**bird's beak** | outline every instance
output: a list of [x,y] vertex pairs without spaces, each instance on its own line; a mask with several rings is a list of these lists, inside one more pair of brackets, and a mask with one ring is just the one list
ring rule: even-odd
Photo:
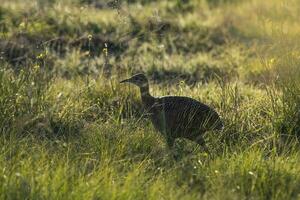
[[127,79],[120,81],[120,83],[124,83],[131,82],[130,79]]

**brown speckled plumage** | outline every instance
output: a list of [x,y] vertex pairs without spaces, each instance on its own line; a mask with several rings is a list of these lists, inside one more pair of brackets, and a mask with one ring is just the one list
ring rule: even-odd
[[213,109],[206,105],[194,99],[187,97],[178,96],[174,96],[154,97],[150,95],[149,90],[149,86],[148,81],[145,75],[141,74],[137,74],[132,77],[120,82],[129,82],[134,84],[140,87],[141,95],[143,104],[146,110],[149,114],[152,122],[155,128],[161,132],[165,137],[167,141],[169,146],[172,147],[175,139],[178,138],[186,138],[196,142],[201,145],[204,146],[204,141],[202,137],[205,132],[209,130],[220,130],[223,128],[223,124],[217,112]]

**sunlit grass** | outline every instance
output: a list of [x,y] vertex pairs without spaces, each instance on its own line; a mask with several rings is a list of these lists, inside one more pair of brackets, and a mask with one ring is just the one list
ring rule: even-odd
[[[299,25],[298,21],[300,8],[297,0],[287,2],[279,0],[211,1],[127,1],[117,5],[102,8],[89,1],[70,0],[60,1],[24,1],[15,0],[3,2],[0,7],[0,22],[2,33],[0,39],[0,199],[229,199],[299,199],[300,173],[299,161],[300,114]],[[175,146],[176,161],[172,156],[162,136],[154,129],[142,107],[139,91],[135,86],[118,84],[121,79],[141,71],[146,73],[150,80],[150,91],[154,96],[173,95],[188,96],[210,105],[221,114],[226,128],[220,133],[210,132],[204,136],[211,154],[204,153],[200,147],[188,140],[177,140]],[[102,71],[107,58],[109,62],[112,76],[106,79]]]

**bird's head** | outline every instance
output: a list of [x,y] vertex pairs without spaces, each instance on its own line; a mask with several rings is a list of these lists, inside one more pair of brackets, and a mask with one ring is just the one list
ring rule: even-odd
[[131,83],[136,85],[140,87],[144,87],[148,85],[148,80],[146,76],[144,74],[140,73],[139,74],[133,75],[131,78],[127,79],[121,81],[120,83]]

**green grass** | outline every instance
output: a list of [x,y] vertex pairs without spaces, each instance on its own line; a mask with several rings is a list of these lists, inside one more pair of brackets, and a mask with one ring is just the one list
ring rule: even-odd
[[[246,0],[242,1],[230,0],[192,0],[178,1],[126,0],[119,5],[100,3],[105,1],[79,0],[49,1],[13,0],[0,4],[0,199],[195,199],[300,199],[299,143],[300,131],[300,53],[299,4],[297,0],[286,2],[279,0]],[[151,79],[151,93],[156,96],[167,95],[180,95],[192,97],[214,107],[221,115],[226,125],[223,133],[209,132],[204,136],[211,154],[207,155],[195,143],[185,140],[176,141],[175,149],[177,160],[173,159],[163,137],[154,129],[143,110],[137,87],[118,84],[121,79],[142,71]],[[105,69],[105,42],[107,46],[111,74],[108,78]]]

